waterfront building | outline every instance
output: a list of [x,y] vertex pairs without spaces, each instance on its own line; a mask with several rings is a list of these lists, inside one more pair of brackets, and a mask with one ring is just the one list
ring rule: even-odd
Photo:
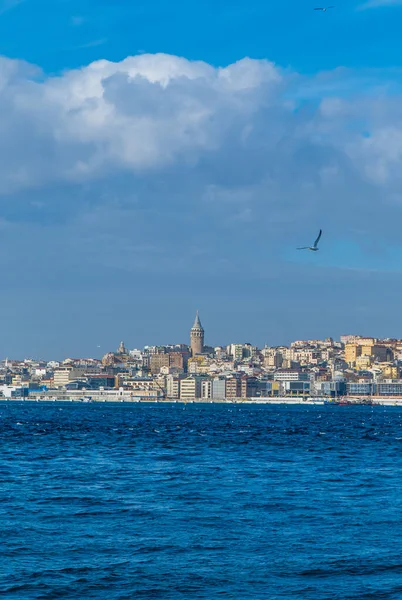
[[385,396],[402,397],[402,380],[391,381],[393,380],[386,380],[388,381],[378,382],[375,387],[375,391],[376,395],[381,396]]
[[173,399],[179,399],[180,397],[180,387],[181,377],[170,374],[171,375],[167,375],[166,380],[166,385],[167,397]]
[[204,330],[201,324],[198,311],[197,309],[195,320],[190,332],[190,341],[192,358],[196,356],[203,353],[204,345]]
[[[255,392],[254,392],[256,397],[263,398],[270,397],[272,394],[272,385],[274,382],[264,379],[258,379],[255,385]],[[277,386],[279,390],[279,383],[275,382]]]
[[226,381],[224,377],[216,377],[212,379],[212,390],[211,397],[214,399],[225,399],[226,395]]
[[201,397],[201,384],[204,379],[196,376],[191,376],[181,380],[180,385],[180,399],[185,400],[189,400]]
[[239,378],[233,376],[225,379],[225,396],[228,400],[232,400],[241,397],[241,383]]
[[317,394],[327,396],[333,397],[342,396],[346,394],[346,380],[337,380],[335,381],[320,381],[315,383],[314,387]]
[[371,382],[355,382],[353,383],[348,383],[346,387],[347,389],[347,395],[352,396],[369,396],[373,394],[374,388],[374,384]]
[[281,384],[284,394],[284,395],[288,396],[309,395],[310,393],[310,382],[304,381],[282,381]]
[[279,396],[281,392],[280,383],[281,382],[272,381],[268,381],[266,382],[267,390],[267,395],[272,396]]
[[29,393],[29,389],[26,387],[4,386],[0,386],[0,392],[4,398],[12,399],[16,399],[20,398],[27,397]]
[[57,388],[63,387],[70,382],[76,379],[80,378],[85,374],[86,370],[85,368],[76,368],[69,366],[65,367],[62,367],[54,371],[54,387]]
[[64,387],[68,390],[94,390],[111,389],[115,387],[115,377],[106,375],[95,375],[91,376],[75,379],[65,384]]
[[126,390],[141,396],[153,396],[160,397],[164,395],[164,390],[157,380],[151,377],[130,377],[125,374],[121,374],[117,379],[117,384],[120,390]]
[[212,398],[212,380],[208,378],[208,379],[203,380],[201,383],[201,398],[204,399],[208,399]]
[[258,381],[256,377],[243,376],[241,379],[241,397],[244,398],[254,397],[257,395],[258,385]]
[[274,373],[274,381],[309,381],[310,377],[309,378],[309,373],[305,372],[295,369],[281,369]]

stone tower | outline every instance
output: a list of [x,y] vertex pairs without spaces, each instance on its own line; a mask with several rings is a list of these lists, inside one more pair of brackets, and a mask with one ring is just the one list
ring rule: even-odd
[[193,357],[198,354],[202,354],[204,345],[204,330],[201,324],[199,317],[198,311],[197,311],[195,320],[192,328],[190,333],[191,347],[191,352]]

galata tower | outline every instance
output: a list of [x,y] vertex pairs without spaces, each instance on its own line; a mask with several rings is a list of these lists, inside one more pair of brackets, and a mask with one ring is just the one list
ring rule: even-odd
[[204,330],[201,324],[199,317],[198,311],[197,311],[195,320],[190,333],[191,352],[193,357],[199,354],[202,354],[204,345]]

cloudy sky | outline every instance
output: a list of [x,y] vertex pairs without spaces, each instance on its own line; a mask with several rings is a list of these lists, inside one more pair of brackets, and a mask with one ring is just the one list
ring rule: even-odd
[[[0,5],[0,208],[2,357],[59,357],[102,354],[124,340],[129,347],[186,341],[197,307],[206,331],[207,344],[238,342],[280,344],[295,339],[355,333],[402,337],[401,301],[402,293],[402,60],[399,38],[402,21],[402,1],[343,2],[327,13],[314,12],[308,2],[266,3],[259,0],[191,3],[180,0],[147,2],[123,0],[1,0]],[[320,254],[299,254],[294,248],[313,242],[320,227],[324,230]]]

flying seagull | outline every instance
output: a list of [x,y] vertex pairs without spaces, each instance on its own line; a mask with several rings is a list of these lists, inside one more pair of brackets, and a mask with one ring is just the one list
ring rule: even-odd
[[322,230],[320,230],[319,234],[312,247],[306,247],[296,248],[299,250],[308,250],[313,251],[315,252],[319,250],[318,245],[320,239],[322,234]]
[[321,11],[325,12],[329,9],[335,8],[335,6],[330,6],[326,7],[317,7],[313,9],[317,11]]

